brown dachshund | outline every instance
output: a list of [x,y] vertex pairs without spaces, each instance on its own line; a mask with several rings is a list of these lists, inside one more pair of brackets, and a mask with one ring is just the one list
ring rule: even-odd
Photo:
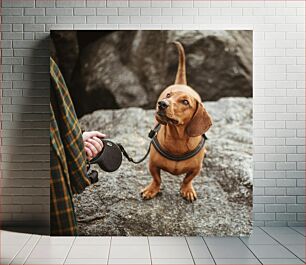
[[[212,119],[205,109],[197,92],[187,85],[186,79],[185,60],[185,55],[183,46],[178,42],[174,42],[179,52],[179,63],[176,77],[175,84],[168,87],[163,91],[159,97],[157,104],[155,117],[157,122],[161,124],[161,127],[157,134],[157,139],[162,149],[176,156],[183,155],[193,150],[198,146],[202,139],[202,135],[212,126]],[[152,182],[145,188],[141,192],[143,199],[150,199],[154,197],[160,192],[161,179],[160,173],[162,169],[174,175],[186,174],[186,175],[181,185],[180,192],[183,197],[191,202],[195,200],[197,196],[192,184],[192,180],[198,175],[201,169],[204,156],[206,152],[204,146],[195,156],[182,161],[175,161],[168,159],[157,151],[155,147],[151,145],[149,166],[149,170],[153,178]]]

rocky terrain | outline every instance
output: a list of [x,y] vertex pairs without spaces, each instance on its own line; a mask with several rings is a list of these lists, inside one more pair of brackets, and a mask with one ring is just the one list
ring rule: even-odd
[[[112,173],[103,172],[96,165],[92,166],[99,171],[100,181],[89,187],[81,194],[74,197],[74,201],[81,235],[109,235],[146,236],[167,235],[171,236],[188,235],[246,235],[250,233],[252,228],[252,144],[252,98],[223,98],[215,102],[206,102],[205,106],[215,122],[207,134],[208,139],[206,146],[208,152],[200,175],[195,178],[194,186],[198,194],[198,199],[193,203],[186,202],[178,193],[183,176],[173,176],[164,172],[162,174],[162,192],[154,199],[147,201],[142,200],[139,191],[151,181],[151,177],[147,169],[148,160],[138,165],[131,164],[125,158],[120,169]],[[104,132],[114,141],[122,143],[128,152],[136,159],[142,157],[146,152],[149,142],[147,135],[153,124],[154,111],[137,108],[127,108],[118,110],[100,110],[84,116],[81,120],[82,125],[88,130],[98,130]]]
[[199,92],[204,101],[215,101],[223,97],[252,97],[252,31],[170,31],[146,30],[144,31],[51,31],[51,46],[52,56],[56,59],[64,75],[79,116],[100,109],[111,109],[133,107],[154,108],[155,100],[163,89],[174,82],[178,59],[177,51],[171,43],[175,40],[181,41],[185,49],[188,84]]

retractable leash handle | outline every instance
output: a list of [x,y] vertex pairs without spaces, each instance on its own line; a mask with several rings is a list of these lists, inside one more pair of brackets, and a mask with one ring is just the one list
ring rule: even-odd
[[[148,156],[150,151],[150,147],[152,140],[151,141],[148,148],[146,153],[140,160],[136,161],[132,158],[129,155],[121,143],[115,143],[109,140],[104,139],[103,141],[104,145],[103,149],[95,158],[88,162],[88,166],[87,171],[89,172],[90,164],[98,164],[101,169],[107,172],[113,172],[117,170],[120,166],[122,161],[122,155],[127,158],[128,161],[135,164],[139,164],[145,160]],[[160,127],[160,124],[158,124],[149,132],[148,137],[152,139],[156,134]],[[91,171],[93,172],[88,174],[88,176],[91,181],[91,183],[95,183],[97,178],[95,171]],[[91,176],[92,173],[95,174]]]
[[95,158],[90,161],[91,164],[96,163],[98,164],[101,169],[107,172],[113,172],[117,170],[121,165],[122,161],[122,154],[121,150],[117,144],[107,139],[102,139],[103,144],[103,148],[101,152]]

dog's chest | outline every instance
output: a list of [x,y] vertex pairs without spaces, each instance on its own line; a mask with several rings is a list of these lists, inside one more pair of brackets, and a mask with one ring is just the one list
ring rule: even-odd
[[189,159],[182,161],[174,161],[167,159],[155,151],[154,154],[151,158],[152,162],[159,168],[174,175],[178,175],[185,174],[201,167],[204,154],[202,154],[203,153],[202,151],[195,156]]
[[185,165],[184,167],[182,162],[168,161],[164,161],[163,165],[160,165],[160,167],[161,169],[170,173],[174,175],[178,175],[186,173],[189,171],[189,167],[188,169]]

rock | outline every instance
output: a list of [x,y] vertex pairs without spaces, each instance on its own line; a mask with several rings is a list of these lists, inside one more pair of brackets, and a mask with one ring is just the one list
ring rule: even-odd
[[[208,139],[206,146],[208,153],[200,174],[194,181],[194,187],[198,194],[198,199],[193,203],[186,202],[178,193],[183,176],[174,176],[162,171],[162,192],[154,199],[147,201],[142,200],[139,191],[151,181],[151,177],[147,169],[148,160],[138,165],[131,164],[125,158],[119,171],[111,173],[102,172],[96,165],[92,167],[99,171],[99,182],[88,187],[82,194],[73,196],[81,235],[97,235],[146,236],[169,235],[173,236],[186,235],[213,235],[217,236],[234,235],[247,235],[251,232],[252,226],[251,216],[252,210],[252,98],[223,98],[216,102],[206,102],[205,105],[214,120],[214,124],[207,134]],[[147,134],[153,125],[154,111],[137,108],[128,108],[117,110],[100,110],[85,116],[81,120],[81,124],[88,130],[98,130],[103,132],[114,141],[122,143],[131,156],[138,160],[144,155],[148,147],[149,141]]]
[[[223,97],[252,97],[252,31],[196,31],[78,31],[77,36],[78,46],[75,45],[76,38],[65,31],[64,34],[52,34],[58,37],[54,37],[60,65],[63,65],[66,80],[69,85],[71,93],[79,117],[98,109],[111,109],[133,107],[154,108],[155,99],[164,88],[174,82],[178,60],[177,51],[171,41],[178,40],[185,46],[187,69],[187,78],[188,84],[198,91],[205,101],[215,101]],[[71,50],[70,54],[67,59],[67,50]],[[77,53],[78,59],[74,60]]]

